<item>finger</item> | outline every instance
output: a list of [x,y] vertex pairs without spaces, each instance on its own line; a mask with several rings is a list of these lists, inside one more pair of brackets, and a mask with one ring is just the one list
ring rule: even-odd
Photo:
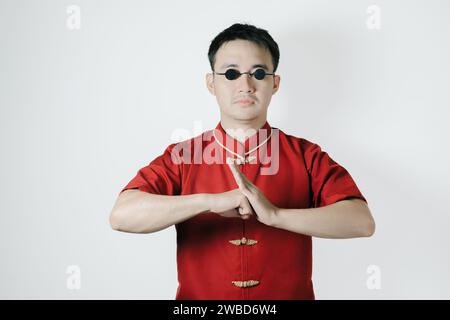
[[238,211],[239,215],[247,215],[252,214],[251,208],[250,205],[242,204],[237,208],[237,213]]
[[[235,180],[240,179],[244,185],[248,187],[250,186],[254,186],[252,182],[246,177],[244,173],[241,172],[236,164],[235,164],[234,161],[230,162],[229,161],[230,169],[231,169],[233,174],[235,177]],[[236,178],[237,175],[238,178]]]
[[228,218],[242,217],[242,216],[238,211],[237,209],[232,209],[222,212],[218,212],[217,214],[223,217]]
[[243,215],[240,217],[244,220],[246,220],[250,219],[251,215]]
[[244,215],[250,215],[254,213],[253,207],[252,207],[250,202],[245,196],[242,201],[240,206]]
[[248,185],[247,183],[247,188],[249,192],[250,193],[254,196],[258,195],[260,192],[260,191],[253,183],[249,183]]
[[240,189],[244,188],[246,185],[246,178],[237,167],[235,163],[233,162],[228,162],[229,167],[237,184]]
[[249,206],[244,206],[246,207],[240,207],[239,209],[239,213],[242,215],[246,215],[250,214],[250,210]]
[[[258,193],[259,189],[242,173],[234,162],[230,163],[229,162],[230,169],[240,190],[244,192],[247,197],[250,197],[249,193],[253,194],[254,195]],[[247,190],[250,192],[245,192],[245,190]]]
[[[228,159],[227,163],[237,184],[239,185],[242,181],[242,176],[241,178],[240,172],[237,168],[235,163],[233,161],[229,161]],[[227,158],[230,159],[232,158]]]
[[250,187],[252,186],[248,186],[246,187],[240,188],[240,190],[242,193],[250,202],[254,200],[255,193],[254,195],[254,189]]

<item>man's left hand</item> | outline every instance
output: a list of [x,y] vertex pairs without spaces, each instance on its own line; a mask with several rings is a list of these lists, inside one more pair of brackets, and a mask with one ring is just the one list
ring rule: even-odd
[[272,226],[276,216],[278,208],[272,204],[256,186],[242,173],[234,162],[235,161],[227,161],[228,164],[236,182],[241,192],[246,196],[250,203],[253,209],[257,216],[257,220],[267,225]]

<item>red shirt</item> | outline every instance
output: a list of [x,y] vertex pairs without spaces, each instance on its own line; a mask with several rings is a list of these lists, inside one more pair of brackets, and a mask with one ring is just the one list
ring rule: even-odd
[[[122,190],[136,188],[145,192],[167,195],[184,195],[200,193],[219,193],[238,188],[233,176],[224,159],[236,156],[225,149],[241,154],[255,148],[258,143],[268,139],[260,148],[248,154],[257,158],[239,166],[240,170],[260,189],[271,203],[280,208],[308,208],[325,206],[348,198],[359,198],[366,201],[348,172],[317,145],[305,139],[288,135],[266,123],[262,129],[266,129],[267,136],[259,131],[242,144],[228,136],[219,122],[215,130],[207,131],[196,137],[167,147],[164,153],[139,170],[134,178]],[[253,215],[248,221],[237,218],[225,218],[213,213],[203,213],[176,225],[177,237],[177,250],[178,288],[175,299],[314,299],[312,276],[312,237],[261,224]]]

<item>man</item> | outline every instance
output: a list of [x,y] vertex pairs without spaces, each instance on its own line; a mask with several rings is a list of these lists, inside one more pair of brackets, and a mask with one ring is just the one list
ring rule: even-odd
[[338,238],[369,237],[374,233],[375,225],[365,199],[346,169],[335,162],[317,144],[286,134],[267,123],[267,111],[272,96],[279,88],[280,76],[275,74],[279,59],[279,47],[267,31],[250,25],[234,24],[219,34],[211,43],[208,55],[212,70],[206,77],[207,88],[216,97],[220,110],[221,120],[214,130],[207,131],[196,137],[168,147],[163,154],[138,171],[137,175],[122,189],[110,215],[110,222],[113,229],[126,232],[151,233],[175,225],[177,233],[177,263],[179,284],[175,299],[313,299],[311,237]]

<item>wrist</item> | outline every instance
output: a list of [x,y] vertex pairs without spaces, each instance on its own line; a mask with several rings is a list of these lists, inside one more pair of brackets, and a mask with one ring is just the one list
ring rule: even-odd
[[279,228],[282,223],[282,218],[283,212],[282,214],[283,209],[276,207],[275,207],[271,216],[270,226],[274,227]]
[[200,203],[201,205],[201,212],[199,213],[206,213],[211,211],[213,199],[214,194],[205,193],[201,193],[203,194],[198,194]]

